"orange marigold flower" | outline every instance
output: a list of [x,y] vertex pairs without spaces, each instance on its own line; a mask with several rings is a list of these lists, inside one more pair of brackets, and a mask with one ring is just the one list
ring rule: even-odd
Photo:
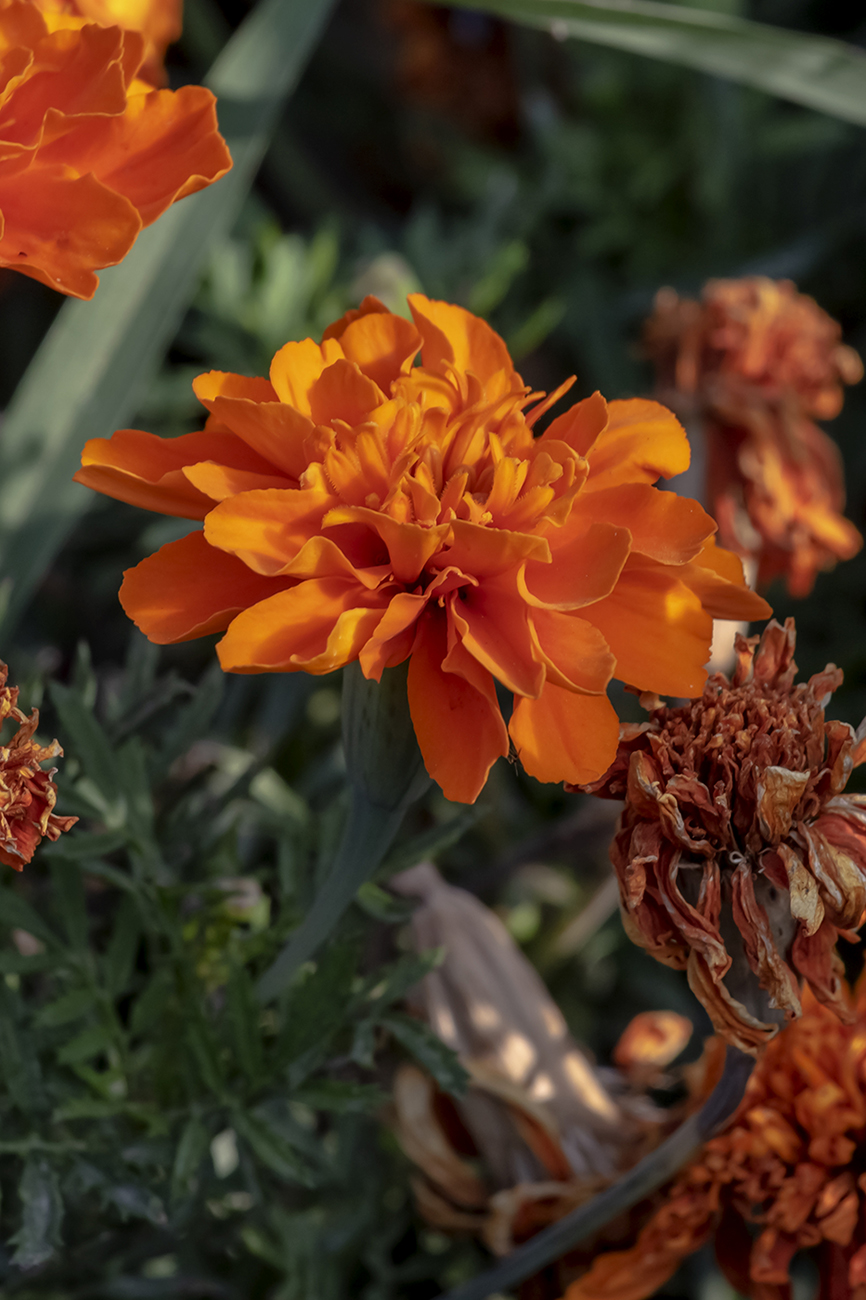
[[67,13],[41,13],[35,4],[0,0],[0,265],[19,270],[64,293],[90,299],[99,283],[95,271],[123,260],[141,229],[156,220],[171,203],[212,183],[227,171],[232,161],[216,126],[214,95],[203,87],[187,86],[177,91],[156,90],[136,77],[144,56],[144,40],[138,32],[86,22]]
[[838,932],[859,925],[866,906],[866,796],[843,793],[853,767],[866,758],[866,743],[846,723],[825,720],[825,705],[843,677],[833,665],[795,686],[795,624],[789,619],[783,628],[773,620],[760,639],[737,637],[738,664],[730,681],[721,673],[710,678],[700,699],[677,708],[657,707],[648,723],[624,727],[616,761],[602,780],[586,788],[601,796],[627,800],[610,854],[619,879],[624,922],[631,937],[663,963],[688,971],[689,982],[724,1038],[745,1051],[753,1051],[777,1032],[780,1020],[801,1014],[798,977],[807,980],[819,1000],[846,1014],[835,947]]
[[661,291],[645,330],[645,344],[655,363],[660,394],[685,416],[702,422],[708,439],[707,491],[723,542],[741,555],[757,561],[759,585],[783,574],[793,595],[808,595],[818,572],[856,554],[862,543],[858,530],[843,517],[844,491],[842,464],[835,444],[813,421],[834,418],[842,407],[843,385],[858,382],[864,370],[857,352],[841,343],[841,327],[790,282],[757,277],[738,280],[712,280],[705,287],[701,302],[680,299],[671,289]]
[[[713,617],[764,617],[768,606],[744,585],[739,560],[714,546],[714,523],[698,504],[651,486],[685,467],[689,454],[685,433],[672,414],[652,401],[605,402],[599,393],[577,404],[535,438],[531,426],[563,390],[524,413],[534,399],[514,370],[504,342],[487,324],[458,307],[412,295],[413,324],[371,298],[327,329],[323,341],[288,342],[275,356],[267,380],[213,372],[197,379],[194,390],[211,415],[204,431],[168,440],[130,429],[87,443],[77,481],[136,505],[205,521],[204,526],[128,571],[120,595],[125,609],[149,639],[167,644],[227,629],[217,651],[226,672],[331,671],[357,659],[368,680],[408,659],[409,708],[427,770],[451,799],[472,802],[511,738],[526,769],[541,781],[594,780],[614,758],[619,724],[604,691],[614,673],[639,688],[689,695],[702,689]],[[495,681],[514,693],[515,707],[508,728],[500,712]]]
[[674,1273],[681,1260],[713,1236],[720,1265],[736,1291],[755,1300],[790,1300],[790,1263],[799,1251],[811,1252],[821,1277],[820,1300],[866,1300],[866,980],[861,978],[853,1006],[847,988],[842,991],[851,1023],[844,1023],[806,992],[803,1017],[778,1035],[758,1062],[733,1126],[707,1144],[698,1160],[674,1181],[650,1215],[632,1248],[598,1255],[589,1271],[567,1289],[564,1300],[645,1300]]
[[18,729],[8,742],[0,743],[0,861],[20,871],[32,859],[34,851],[44,837],[54,841],[78,821],[76,816],[57,816],[53,811],[56,801],[56,787],[51,778],[56,770],[42,771],[42,762],[62,756],[63,752],[56,739],[44,748],[33,739],[39,720],[38,710],[32,709],[29,719],[17,706],[18,688],[7,687],[8,667],[0,660],[0,731],[9,719],[18,725]]
[[165,84],[166,78],[163,63],[167,47],[179,39],[182,29],[182,0],[34,0],[45,14],[69,14],[105,27],[116,26],[141,33],[145,41],[144,61],[138,73],[139,77],[156,86]]

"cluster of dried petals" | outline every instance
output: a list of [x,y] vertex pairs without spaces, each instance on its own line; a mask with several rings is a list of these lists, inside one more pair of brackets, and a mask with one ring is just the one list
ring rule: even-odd
[[95,271],[123,260],[141,229],[156,220],[172,203],[211,184],[228,170],[232,162],[216,124],[214,95],[202,87],[186,86],[177,91],[157,90],[138,77],[146,45],[140,32],[83,20],[70,12],[46,12],[22,0],[0,0],[0,265],[18,270],[66,294],[90,299],[99,283]]
[[624,922],[631,937],[660,961],[688,972],[689,982],[724,1038],[745,1051],[753,1051],[776,1033],[781,1020],[801,1014],[798,977],[807,981],[819,1000],[845,1014],[835,943],[838,933],[859,925],[866,906],[866,796],[843,793],[853,767],[866,757],[866,745],[845,722],[825,721],[825,706],[843,676],[832,664],[805,683],[795,684],[795,625],[789,619],[784,628],[771,621],[760,640],[737,637],[738,663],[730,681],[721,673],[710,678],[700,699],[675,708],[657,707],[648,723],[624,727],[616,762],[602,780],[588,787],[593,794],[627,801],[610,854],[619,879]]
[[843,516],[844,487],[841,461],[835,444],[813,421],[834,418],[842,407],[843,385],[858,382],[864,371],[858,354],[841,343],[841,327],[790,282],[756,277],[739,280],[713,280],[706,285],[701,302],[680,299],[672,290],[661,290],[645,330],[645,343],[656,367],[659,391],[684,417],[702,421],[708,442],[707,494],[724,543],[757,563],[759,584],[783,574],[793,595],[808,595],[818,572],[856,554],[863,542],[857,529]]
[[[429,1076],[411,1064],[398,1069],[393,1090],[394,1126],[404,1150],[419,1171],[411,1181],[419,1210],[430,1224],[444,1231],[473,1232],[496,1254],[503,1255],[598,1192],[655,1145],[677,1117],[655,1108],[632,1084],[631,1069],[662,1068],[684,1047],[683,1025],[653,1028],[651,1020],[662,1013],[646,1013],[624,1050],[630,1075],[599,1071],[572,1039],[562,1016],[533,967],[521,953],[495,914],[464,890],[446,884],[432,866],[424,864],[391,881],[402,894],[422,899],[411,920],[416,950],[443,949],[444,959],[413,992],[412,1007],[458,1056],[471,1077],[466,1093],[459,1099],[443,1094]],[[585,1267],[589,1256],[579,1251],[568,1268]]]
[[[714,546],[715,524],[698,504],[652,486],[688,465],[688,442],[678,420],[654,401],[606,402],[599,394],[577,403],[535,438],[533,425],[569,385],[539,403],[514,369],[504,342],[489,326],[463,309],[416,294],[410,298],[413,321],[390,313],[373,297],[326,329],[323,341],[288,342],[273,358],[269,380],[214,372],[198,377],[193,389],[211,416],[204,431],[166,440],[131,429],[87,443],[77,481],[133,504],[205,523],[126,573],[120,601],[148,638],[166,644],[225,630],[217,651],[224,671],[329,673],[357,659],[368,680],[408,660],[409,708],[427,770],[451,799],[472,802],[496,759],[514,745],[527,771],[543,781],[593,780],[615,757],[619,723],[605,691],[614,674],[642,690],[691,695],[703,686],[713,616],[758,619],[769,609],[744,583],[740,561]],[[496,681],[514,694],[515,708],[507,727],[496,695]]]
[[124,29],[141,33],[145,42],[144,59],[138,73],[140,78],[156,86],[164,85],[166,80],[163,63],[167,47],[179,39],[182,29],[182,0],[34,0],[38,7],[45,14],[67,14],[105,27],[118,26]]
[[673,1274],[682,1260],[712,1237],[721,1268],[737,1292],[754,1300],[790,1300],[790,1264],[799,1251],[811,1252],[821,1278],[820,1300],[863,1300],[866,1295],[866,981],[861,979],[847,1025],[806,993],[803,1016],[770,1043],[753,1074],[733,1126],[707,1144],[698,1160],[684,1171],[664,1193],[660,1204],[646,1208],[644,1225],[631,1248],[598,1255],[589,1272],[569,1287],[564,1300],[645,1300]]
[[57,769],[41,770],[43,762],[63,755],[57,740],[41,747],[33,738],[40,718],[35,708],[28,718],[17,706],[18,688],[7,687],[8,667],[0,661],[0,731],[9,722],[17,724],[17,732],[7,740],[0,739],[0,861],[20,871],[32,859],[34,851],[43,838],[55,840],[77,822],[77,816],[57,816],[53,811],[56,801],[56,787],[51,779]]

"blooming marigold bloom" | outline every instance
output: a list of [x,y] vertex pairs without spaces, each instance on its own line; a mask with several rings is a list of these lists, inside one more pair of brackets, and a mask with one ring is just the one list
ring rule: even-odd
[[707,1144],[700,1157],[675,1180],[656,1207],[645,1206],[645,1223],[631,1248],[598,1255],[589,1271],[567,1289],[564,1300],[645,1300],[672,1275],[682,1260],[713,1236],[720,1265],[736,1291],[755,1300],[790,1300],[790,1264],[799,1250],[812,1252],[822,1281],[818,1300],[863,1300],[866,1295],[866,981],[861,978],[853,1006],[847,989],[842,990],[852,1023],[846,1024],[806,992],[803,1017],[778,1035],[758,1062],[733,1126]]
[[835,418],[842,406],[844,384],[856,383],[864,371],[858,354],[841,343],[841,327],[790,282],[756,277],[739,280],[712,280],[705,287],[701,303],[681,299],[671,290],[661,290],[645,331],[646,348],[656,364],[659,392],[684,416],[702,420],[708,442],[707,490],[724,544],[757,562],[759,585],[783,574],[793,595],[808,595],[818,572],[856,554],[862,543],[858,530],[843,517],[844,493],[842,466],[836,446],[813,420]]
[[648,723],[624,727],[616,761],[602,780],[586,788],[601,796],[627,800],[610,854],[619,879],[624,922],[631,937],[663,963],[688,971],[689,982],[723,1037],[744,1051],[753,1051],[778,1031],[778,1021],[801,1013],[797,975],[807,981],[820,1000],[845,1015],[835,945],[838,932],[859,925],[866,906],[866,796],[843,793],[853,767],[866,758],[866,744],[846,723],[824,720],[825,703],[843,679],[834,665],[795,686],[795,624],[789,619],[784,628],[773,620],[760,639],[737,637],[738,664],[730,681],[721,673],[710,678],[700,699],[677,708],[657,707]]
[[163,63],[167,47],[179,39],[182,29],[181,0],[35,0],[38,6],[45,14],[69,14],[106,27],[116,26],[141,33],[145,41],[144,61],[138,73],[139,77],[153,85],[163,85],[166,79]]
[[33,738],[39,721],[38,711],[34,708],[28,718],[17,706],[18,688],[7,687],[8,667],[0,660],[0,730],[9,719],[19,725],[15,735],[0,745],[0,861],[20,871],[25,863],[29,863],[38,844],[46,837],[54,841],[78,821],[76,816],[57,816],[53,811],[56,801],[56,787],[51,779],[56,769],[42,770],[41,763],[64,754],[56,739],[47,747],[40,746]]
[[177,91],[156,90],[136,77],[144,55],[144,39],[138,32],[102,26],[65,13],[42,13],[34,4],[13,0],[0,0],[0,264],[20,271],[64,293],[90,299],[99,283],[95,271],[121,261],[141,229],[156,220],[171,203],[212,183],[228,170],[232,161],[216,126],[214,95],[203,87],[187,86]]
[[[535,438],[531,426],[562,390],[524,414],[533,398],[514,370],[504,343],[485,323],[458,307],[412,295],[413,323],[389,312],[372,297],[326,330],[323,342],[289,342],[275,355],[268,380],[211,372],[193,385],[211,416],[204,431],[169,440],[130,429],[87,443],[77,481],[133,504],[204,521],[204,529],[166,547],[126,574],[120,601],[147,637],[163,644],[227,629],[217,651],[226,672],[332,671],[358,658],[368,680],[407,660],[410,713],[427,769],[450,799],[473,802],[496,758],[509,752],[509,735],[527,771],[543,781],[590,780],[614,757],[619,724],[604,691],[614,673],[641,689],[693,695],[704,682],[712,617],[761,618],[768,606],[745,586],[739,561],[713,544],[714,523],[698,504],[651,486],[688,464],[688,443],[676,418],[653,401],[607,402],[598,394],[574,406]],[[494,682],[514,693],[515,710],[506,728]]]

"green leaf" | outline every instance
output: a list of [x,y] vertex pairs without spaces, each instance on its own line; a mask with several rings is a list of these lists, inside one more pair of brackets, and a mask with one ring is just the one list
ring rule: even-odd
[[51,697],[60,717],[65,748],[80,758],[84,771],[92,780],[107,803],[116,804],[121,796],[117,775],[116,756],[103,729],[96,719],[92,710],[77,691],[58,682],[52,682],[50,686]]
[[294,1100],[301,1102],[315,1110],[330,1111],[338,1114],[357,1113],[370,1114],[388,1102],[388,1094],[375,1085],[355,1083],[336,1079],[322,1079],[306,1085],[294,1094]]
[[87,947],[89,926],[82,875],[78,865],[60,860],[53,860],[50,864],[53,910],[60,919],[65,929],[70,943],[74,949],[82,950]]
[[259,1112],[238,1112],[233,1115],[232,1122],[237,1133],[249,1146],[262,1163],[283,1180],[308,1186],[314,1185],[315,1180],[307,1164],[286,1138]]
[[141,919],[139,910],[133,898],[125,895],[118,909],[113,932],[103,960],[106,987],[111,997],[117,997],[124,993],[128,987],[135,962],[141,930]]
[[198,1117],[192,1117],[187,1122],[182,1131],[175,1156],[172,1174],[172,1199],[176,1200],[189,1192],[193,1181],[208,1150],[210,1139],[209,1131]]
[[433,1077],[443,1091],[459,1096],[464,1093],[470,1077],[459,1061],[455,1053],[449,1048],[421,1021],[404,1014],[392,1012],[382,1018],[382,1023],[406,1049]]
[[86,438],[107,436],[128,421],[194,293],[198,275],[213,241],[227,233],[252,182],[282,108],[296,83],[335,0],[261,0],[219,56],[205,82],[219,97],[219,122],[235,160],[232,171],[215,185],[176,204],[140,236],[124,263],[103,272],[94,301],[65,303],[6,411],[0,460],[0,573],[8,599],[1,627],[7,640],[37,583],[93,497],[88,490],[70,481]]
[[283,1028],[277,1043],[277,1054],[281,1064],[291,1063],[313,1048],[327,1042],[344,1021],[358,955],[352,944],[333,944],[322,956],[316,969],[294,987],[285,1007],[283,1018]]
[[40,914],[16,893],[0,885],[0,916],[4,925],[10,928],[21,928],[55,949],[61,945],[58,937],[46,924]]
[[77,1065],[92,1059],[99,1054],[108,1050],[113,1044],[113,1038],[105,1026],[95,1025],[86,1028],[62,1046],[57,1052],[58,1063],[69,1065]]
[[42,1007],[34,1018],[34,1025],[41,1028],[54,1028],[74,1021],[93,1009],[95,1000],[93,991],[89,989],[77,989]]
[[264,1070],[264,1061],[261,1035],[259,1025],[262,1009],[255,997],[253,984],[247,971],[236,963],[232,963],[227,988],[227,1007],[237,1060],[248,1079],[253,1083],[260,1079]]
[[694,68],[721,77],[727,78],[860,125],[866,125],[866,54],[856,47],[825,36],[809,35],[704,9],[646,0],[471,0],[471,8],[551,32],[559,39],[571,37]]
[[37,1110],[42,1102],[42,1084],[39,1063],[26,1030],[21,1030],[16,1022],[15,1011],[17,1000],[9,991],[4,981],[0,981],[0,1070],[5,1080],[9,1095],[23,1113],[31,1113]]
[[413,987],[430,971],[440,964],[444,953],[444,949],[434,949],[421,954],[408,953],[390,967],[369,980],[372,986],[366,994],[365,1000],[369,1005],[369,1015],[374,1017],[394,1002],[405,997],[406,993]]
[[23,1212],[21,1227],[10,1241],[17,1246],[11,1262],[22,1269],[34,1268],[51,1258],[61,1243],[60,1231],[63,1217],[63,1205],[56,1173],[44,1158],[29,1158],[17,1189]]
[[376,874],[377,881],[385,881],[395,874],[439,855],[456,843],[475,824],[485,811],[483,807],[476,804],[466,807],[449,819],[397,845],[387,857]]

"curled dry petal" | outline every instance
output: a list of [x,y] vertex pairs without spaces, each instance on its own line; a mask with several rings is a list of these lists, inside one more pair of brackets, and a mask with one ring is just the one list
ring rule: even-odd
[[34,709],[28,718],[17,706],[19,689],[7,686],[8,667],[0,661],[0,729],[9,721],[17,725],[16,733],[0,743],[0,861],[19,871],[32,859],[34,851],[44,837],[54,841],[77,822],[77,817],[54,814],[57,790],[51,779],[57,769],[42,770],[42,763],[62,755],[63,751],[56,740],[43,747],[34,738],[39,719],[38,711]]
[[587,788],[604,797],[627,800],[610,854],[619,878],[623,911],[630,936],[660,960],[688,971],[690,984],[707,1009],[718,1032],[743,1050],[754,1051],[777,1032],[779,1023],[800,1013],[799,981],[806,980],[817,997],[846,1015],[834,945],[838,933],[859,926],[866,904],[866,799],[844,793],[845,784],[860,754],[854,731],[845,724],[825,720],[824,710],[842,675],[832,664],[805,683],[796,684],[795,629],[791,619],[784,627],[771,621],[760,640],[737,638],[737,664],[730,681],[720,673],[710,679],[700,700],[675,708],[655,707],[649,723],[623,729],[617,759],[605,777]]
[[[713,616],[756,619],[770,610],[745,584],[739,560],[714,545],[715,523],[697,503],[656,489],[655,482],[685,470],[690,455],[685,433],[671,413],[654,401],[606,402],[599,393],[566,409],[537,437],[533,427],[546,404],[517,375],[502,338],[469,311],[416,294],[409,298],[412,322],[389,312],[373,297],[328,328],[322,341],[289,342],[274,356],[268,379],[211,372],[193,385],[210,418],[203,433],[163,440],[133,429],[87,443],[77,479],[96,490],[146,508],[205,521],[202,532],[167,546],[127,573],[120,595],[125,609],[150,639],[165,644],[223,630],[217,653],[226,672],[331,672],[357,659],[366,678],[379,681],[384,670],[407,661],[411,717],[427,770],[451,800],[474,802],[494,762],[514,747],[526,771],[542,781],[590,781],[606,769],[615,753],[619,725],[606,688],[615,676],[641,690],[694,695],[704,684]],[[497,683],[515,697],[507,725],[500,708]]]

